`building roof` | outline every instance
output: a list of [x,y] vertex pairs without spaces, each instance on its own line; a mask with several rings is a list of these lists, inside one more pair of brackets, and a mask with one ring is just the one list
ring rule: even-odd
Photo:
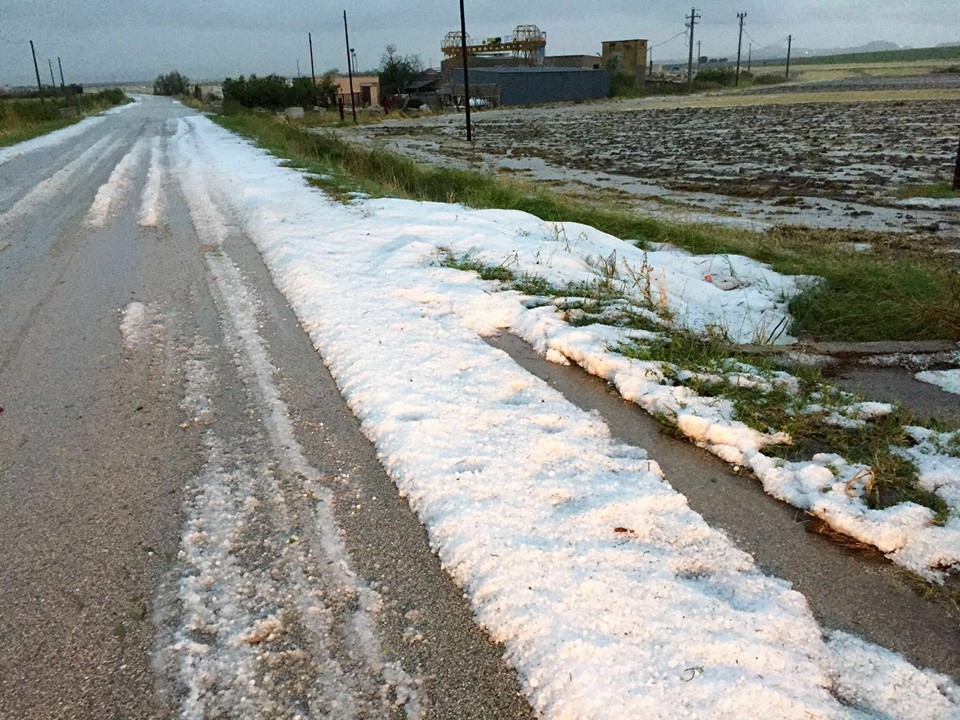
[[537,66],[533,67],[525,66],[521,67],[507,66],[495,66],[491,67],[482,67],[468,68],[471,72],[475,71],[479,73],[491,72],[521,74],[538,74],[561,73],[591,73],[602,72],[602,70],[588,68],[566,67]]

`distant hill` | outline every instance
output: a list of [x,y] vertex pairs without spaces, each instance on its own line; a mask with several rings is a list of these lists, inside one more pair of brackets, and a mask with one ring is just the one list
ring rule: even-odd
[[932,60],[951,60],[960,57],[960,44],[950,46],[941,46],[926,48],[895,49],[867,52],[841,53],[830,55],[808,56],[795,56],[797,64],[825,64],[906,62]]
[[[960,42],[925,48],[903,48],[891,42],[883,41],[873,41],[859,47],[818,49],[805,48],[794,45],[792,49],[792,62],[802,64],[826,64],[888,62],[904,62],[930,60],[951,60],[960,57]],[[773,46],[752,52],[753,63],[777,64],[785,61],[787,54],[787,45]],[[671,61],[664,61],[664,65],[686,65],[686,59]],[[729,56],[729,62],[735,62],[736,52]],[[744,59],[747,53],[745,47]]]
[[[794,45],[792,52],[793,57],[798,58],[821,57],[839,55],[847,55],[894,51],[905,49],[894,43],[886,41],[872,41],[861,46],[841,48],[805,48]],[[753,57],[757,60],[767,60],[785,58],[787,53],[787,47],[785,43],[779,46],[768,47],[754,52]]]

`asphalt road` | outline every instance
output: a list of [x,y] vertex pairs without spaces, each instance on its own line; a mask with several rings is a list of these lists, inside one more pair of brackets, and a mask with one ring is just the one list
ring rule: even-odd
[[387,477],[324,366],[269,278],[256,250],[212,192],[209,202],[223,225],[219,234],[177,182],[182,163],[172,142],[189,110],[166,99],[147,98],[135,106],[105,118],[74,139],[0,162],[0,558],[0,718],[359,717],[526,718],[532,715],[501,652],[473,622],[469,608],[430,550],[422,527]]

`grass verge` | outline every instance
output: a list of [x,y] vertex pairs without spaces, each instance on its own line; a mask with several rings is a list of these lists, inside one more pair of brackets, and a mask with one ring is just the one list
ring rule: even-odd
[[641,216],[618,208],[574,201],[531,184],[499,179],[483,173],[420,165],[387,151],[350,145],[331,133],[307,132],[296,124],[263,113],[244,113],[215,117],[222,126],[250,138],[277,155],[312,174],[312,182],[344,200],[359,192],[374,196],[392,196],[428,201],[454,202],[477,208],[515,209],[527,212],[548,221],[579,222],[645,247],[651,243],[669,243],[696,253],[740,253],[768,263],[780,273],[816,275],[824,279],[795,299],[790,306],[795,320],[791,334],[821,340],[960,340],[960,268],[952,257],[923,251],[906,252],[887,236],[877,235],[871,253],[851,252],[842,232],[783,228],[766,234],[737,229],[678,224]]
[[[130,101],[119,88],[92,93],[86,93],[75,96],[65,103],[64,98],[32,99],[11,98],[0,100],[0,147],[12,145],[62,128],[78,122],[86,114],[95,114],[110,108]],[[63,111],[78,108],[81,112],[72,116],[64,116]]]

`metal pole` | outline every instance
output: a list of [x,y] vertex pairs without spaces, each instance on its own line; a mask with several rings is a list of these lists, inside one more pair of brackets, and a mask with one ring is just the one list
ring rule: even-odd
[[308,32],[308,38],[310,57],[311,77],[314,87],[316,86],[316,81],[314,63],[314,58],[312,42],[312,34]]
[[466,135],[468,142],[472,142],[472,131],[471,118],[470,97],[468,73],[468,62],[467,39],[465,23],[464,0],[460,0],[461,40],[465,107]]
[[739,86],[739,82],[741,63],[742,43],[744,20],[748,13],[744,12],[736,14],[739,20],[739,32],[738,43],[737,62],[735,80],[735,86]]
[[34,44],[31,39],[29,42],[31,49],[33,60],[38,88],[39,94],[42,101],[43,98],[43,93],[42,84],[40,79]]
[[344,9],[343,14],[344,24],[348,66],[348,74],[351,106],[353,119],[356,125],[357,121],[354,92],[352,67],[346,11]]

